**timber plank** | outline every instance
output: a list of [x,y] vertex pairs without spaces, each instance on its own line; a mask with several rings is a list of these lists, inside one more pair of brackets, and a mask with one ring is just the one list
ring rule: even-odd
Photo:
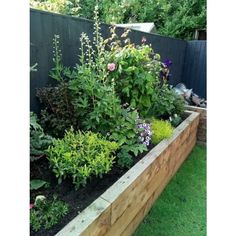
[[111,210],[110,205],[112,205],[100,197],[97,199],[91,204],[68,224],[60,231],[55,235],[58,236],[79,236],[77,235],[85,236],[96,235],[96,236],[100,235],[104,235],[110,226],[110,220]]
[[134,166],[96,200],[65,227],[55,236],[100,236],[104,235],[109,236],[130,236],[135,230],[150,209],[153,203],[159,196],[172,177],[173,177],[191,151],[196,142],[197,128],[199,121],[199,113],[193,112],[186,112],[191,115],[175,129],[172,136],[168,139],[164,140],[157,145]]

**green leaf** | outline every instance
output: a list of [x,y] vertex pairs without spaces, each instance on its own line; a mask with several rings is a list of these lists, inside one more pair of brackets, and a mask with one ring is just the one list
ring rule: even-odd
[[141,96],[140,101],[141,104],[146,107],[150,107],[151,105],[150,97],[146,96]]
[[128,98],[130,95],[130,91],[129,87],[124,87],[124,89],[122,89],[122,91]]
[[38,123],[36,114],[32,112],[30,112],[30,126],[35,130],[42,131],[42,128]]
[[48,182],[38,179],[34,179],[30,181],[30,190],[36,190],[48,184]]

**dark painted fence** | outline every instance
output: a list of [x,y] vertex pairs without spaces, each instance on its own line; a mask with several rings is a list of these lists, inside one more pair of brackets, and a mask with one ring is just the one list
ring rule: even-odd
[[[86,19],[67,16],[31,9],[30,12],[30,65],[38,63],[38,72],[31,72],[30,87],[30,109],[38,113],[40,109],[40,105],[35,95],[37,87],[38,88],[56,83],[48,75],[50,70],[52,67],[52,40],[55,34],[60,35],[60,44],[63,56],[63,63],[67,66],[73,67],[78,61],[80,43],[79,39],[82,32],[86,32],[92,41],[93,34],[93,22]],[[172,76],[170,80],[171,84],[175,85],[181,81],[184,74],[184,67],[188,68],[185,62],[185,53],[187,57],[190,53],[185,50],[187,49],[191,49],[190,44],[186,41],[138,31],[133,30],[129,35],[132,42],[136,44],[141,44],[141,40],[144,35],[148,39],[146,43],[151,44],[155,52],[160,54],[162,60],[171,59],[173,63],[171,70]],[[102,24],[101,27],[101,31],[104,38],[109,37],[109,29],[110,25]],[[123,28],[117,28],[118,34],[123,32]]]
[[193,88],[193,91],[201,97],[205,98],[206,99],[207,98],[206,87],[206,41],[201,40],[197,41],[189,41],[187,44],[186,52],[182,77],[183,84],[184,82],[188,88]]

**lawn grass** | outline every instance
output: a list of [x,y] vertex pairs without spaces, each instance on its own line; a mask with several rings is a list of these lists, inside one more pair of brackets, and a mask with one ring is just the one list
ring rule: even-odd
[[155,203],[150,211],[138,228],[133,236],[206,236],[206,148],[200,145],[196,145],[188,158],[168,185],[159,198]]

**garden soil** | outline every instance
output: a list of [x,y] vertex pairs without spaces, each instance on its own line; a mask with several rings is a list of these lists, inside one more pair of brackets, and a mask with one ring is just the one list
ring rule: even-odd
[[[128,170],[123,170],[115,165],[109,173],[103,176],[103,178],[92,178],[89,182],[85,187],[81,187],[79,190],[75,190],[74,186],[71,179],[67,179],[60,184],[58,184],[57,180],[53,172],[49,167],[49,162],[46,157],[42,157],[37,161],[31,163],[30,169],[30,179],[40,179],[49,182],[50,186],[47,188],[42,187],[41,189],[31,191],[30,198],[30,203],[34,203],[35,197],[38,195],[43,195],[47,197],[47,199],[52,199],[55,194],[59,198],[57,199],[66,202],[69,206],[69,211],[67,215],[63,217],[59,223],[48,230],[40,230],[35,232],[30,228],[30,235],[35,236],[49,236],[54,235],[58,232],[68,223],[97,198],[104,192],[123,175]],[[150,145],[148,151],[134,158],[135,161],[134,164],[136,163],[154,147],[154,145]]]

